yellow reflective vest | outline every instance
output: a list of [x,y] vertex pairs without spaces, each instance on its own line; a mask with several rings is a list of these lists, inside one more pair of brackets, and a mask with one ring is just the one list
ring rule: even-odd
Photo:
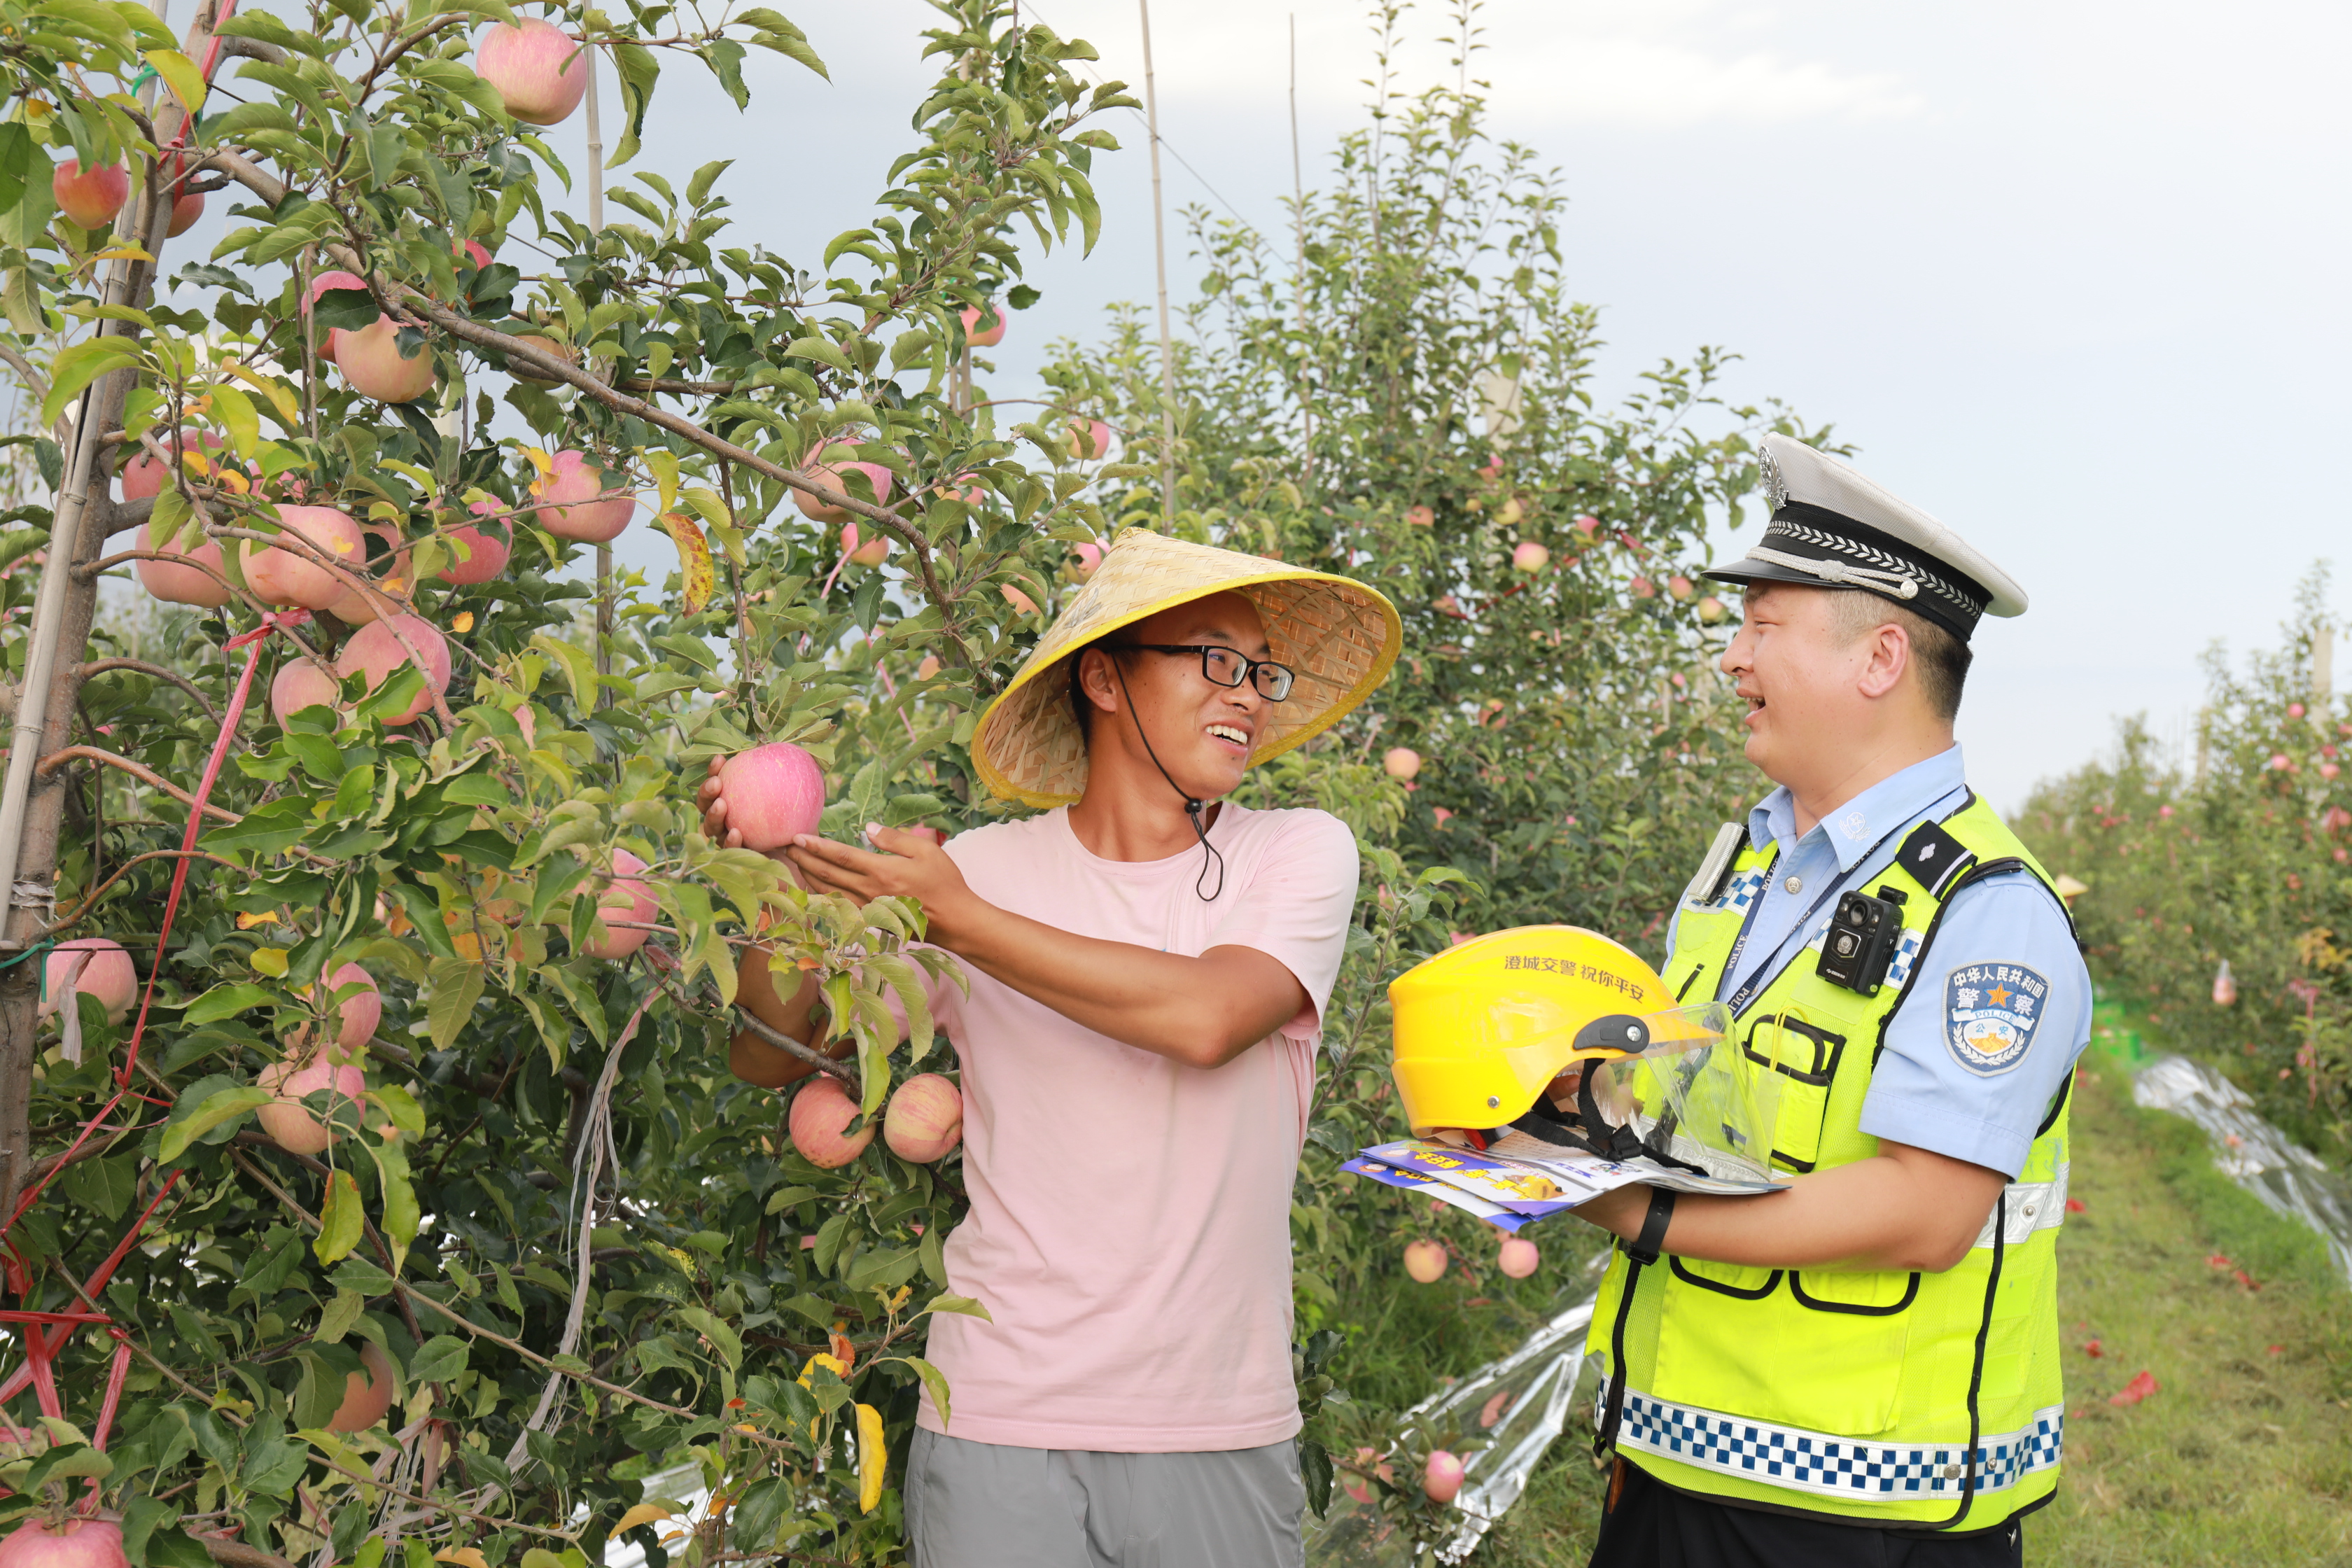
[[[2054,1246],[2066,1205],[2068,1122],[2063,1087],[2032,1143],[2024,1171],[2003,1190],[1967,1259],[1942,1274],[1748,1268],[1664,1256],[1644,1268],[1619,1248],[1602,1282],[1588,1349],[1602,1373],[1596,1420],[1619,1454],[1669,1486],[1727,1501],[1889,1526],[1971,1531],[1993,1527],[2045,1501],[2054,1489],[2062,1454],[2063,1410],[2055,1306]],[[2050,877],[1989,807],[1975,799],[1939,825],[1964,853],[1913,876],[1901,858],[1868,887],[1892,886],[1908,895],[1892,967],[1875,997],[1834,986],[1816,973],[1820,942],[1801,950],[1737,1015],[1732,1039],[1783,1076],[1772,1158],[1777,1168],[1802,1174],[1870,1157],[1878,1144],[1857,1125],[1887,1025],[1926,968],[1942,911],[1959,889],[1988,875],[2023,868],[2049,887]],[[1776,851],[1745,846],[1721,890],[1695,889],[1682,906],[1668,986],[1691,1001],[1713,999]]]

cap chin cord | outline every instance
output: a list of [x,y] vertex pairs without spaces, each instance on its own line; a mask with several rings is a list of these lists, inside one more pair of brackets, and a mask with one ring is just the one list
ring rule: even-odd
[[[1225,871],[1222,855],[1207,838],[1203,817],[1206,802],[1190,795],[1160,763],[1145,731],[1126,683],[1122,668],[1115,652],[1107,653],[1118,679],[1128,712],[1150,761],[1171,788],[1184,800],[1185,811],[1204,852],[1203,868],[1195,885],[1196,896],[1203,901],[1213,901],[1222,895]],[[1214,891],[1202,892],[1202,884],[1205,882],[1213,862],[1218,876]]]

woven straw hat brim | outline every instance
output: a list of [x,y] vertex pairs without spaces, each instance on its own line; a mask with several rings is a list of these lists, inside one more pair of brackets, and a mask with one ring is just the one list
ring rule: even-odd
[[1289,698],[1272,706],[1249,761],[1252,767],[1300,745],[1337,722],[1381,685],[1402,649],[1402,634],[1399,614],[1384,595],[1351,579],[1132,528],[1119,535],[1094,574],[1052,625],[1007,689],[988,707],[976,728],[972,752],[982,782],[995,795],[1041,808],[1075,803],[1087,778],[1086,744],[1068,703],[1066,659],[1094,640],[1167,609],[1221,592],[1239,592],[1252,600],[1264,622],[1273,660],[1291,668],[1297,676]]

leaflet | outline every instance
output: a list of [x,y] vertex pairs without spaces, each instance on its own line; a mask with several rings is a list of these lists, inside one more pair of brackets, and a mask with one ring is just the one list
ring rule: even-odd
[[1379,1165],[1411,1179],[1379,1179],[1454,1201],[1459,1195],[1525,1223],[1565,1212],[1618,1187],[1639,1183],[1678,1192],[1741,1196],[1777,1190],[1781,1184],[1739,1177],[1719,1177],[1679,1169],[1646,1157],[1617,1162],[1546,1142],[1514,1130],[1479,1152],[1430,1140],[1404,1140],[1368,1148],[1344,1168],[1372,1175],[1363,1165]]
[[1507,1212],[1536,1219],[1561,1213],[1592,1198],[1607,1188],[1591,1184],[1580,1176],[1559,1180],[1550,1173],[1426,1140],[1406,1140],[1361,1151],[1364,1156],[1464,1191]]
[[1506,1232],[1516,1232],[1529,1222],[1527,1216],[1515,1214],[1462,1189],[1360,1156],[1344,1163],[1341,1169],[1458,1207]]
[[1677,1192],[1721,1195],[1748,1195],[1780,1190],[1784,1182],[1697,1173],[1671,1166],[1645,1156],[1624,1162],[1608,1161],[1579,1150],[1562,1148],[1515,1129],[1488,1144],[1485,1156],[1565,1180],[1578,1178],[1600,1184],[1601,1191],[1637,1182]]

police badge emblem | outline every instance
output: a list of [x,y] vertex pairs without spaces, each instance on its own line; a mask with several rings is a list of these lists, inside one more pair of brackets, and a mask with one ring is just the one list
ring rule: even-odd
[[2038,971],[2020,965],[1979,964],[1958,967],[1948,975],[1946,1036],[1948,1052],[1964,1068],[1979,1076],[1993,1076],[2011,1070],[2021,1060],[2031,1044],[2049,993],[2049,982]]

